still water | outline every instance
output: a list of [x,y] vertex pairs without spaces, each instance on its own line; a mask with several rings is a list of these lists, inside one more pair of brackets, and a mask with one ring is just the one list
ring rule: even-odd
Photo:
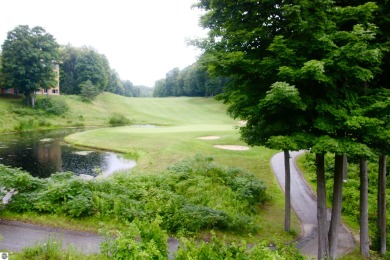
[[136,164],[135,160],[130,160],[123,157],[123,155],[110,152],[80,149],[72,146],[64,142],[63,138],[68,135],[73,133],[83,131],[80,129],[63,129],[59,130],[42,131],[7,134],[0,134],[0,163],[8,166],[21,168],[36,177],[45,178],[56,172],[71,171],[78,175],[83,174],[95,176],[99,174],[107,176],[118,170],[133,168]]

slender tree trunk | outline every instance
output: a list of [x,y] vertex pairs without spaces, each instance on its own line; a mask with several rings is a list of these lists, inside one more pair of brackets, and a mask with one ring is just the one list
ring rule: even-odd
[[326,198],[325,175],[324,154],[316,154],[316,162],[317,184],[317,212],[318,234],[318,259],[328,259],[329,253],[328,241],[327,224],[327,217]]
[[346,155],[344,153],[343,158],[343,181],[345,182],[347,181],[348,169],[348,160]]
[[368,172],[367,167],[368,169],[367,163],[368,165],[367,159],[361,157],[360,162],[360,251],[362,256],[366,258],[370,257],[369,250],[369,245],[368,224]]
[[344,167],[343,164],[344,164],[343,155],[335,155],[335,165],[334,178],[333,195],[332,208],[331,219],[328,236],[329,240],[329,256],[332,260],[336,258],[337,244],[338,235],[340,227],[341,221],[342,199],[343,172]]
[[35,94],[31,94],[31,105],[33,109],[35,106]]
[[290,223],[291,203],[291,190],[290,171],[290,155],[288,150],[284,150],[284,154],[285,172],[285,221],[284,230],[288,232],[290,231]]
[[379,165],[378,188],[378,227],[380,239],[380,253],[383,255],[387,254],[386,253],[386,166],[387,156],[383,154],[381,154],[379,158]]

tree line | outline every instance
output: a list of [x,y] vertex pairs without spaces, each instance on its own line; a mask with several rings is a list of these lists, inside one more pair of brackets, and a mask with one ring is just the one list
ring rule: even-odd
[[212,97],[222,92],[223,88],[228,83],[228,77],[223,76],[217,77],[211,77],[206,66],[203,65],[201,59],[199,61],[181,70],[179,68],[175,68],[166,73],[166,77],[157,81],[156,81],[153,93],[154,97],[182,96]]
[[152,90],[145,86],[135,86],[130,80],[121,80],[117,71],[111,68],[105,55],[98,53],[93,47],[76,47],[69,45],[60,47],[59,51],[60,57],[60,85],[62,93],[67,94],[80,94],[82,91],[81,84],[89,80],[97,89],[99,93],[105,91],[121,95],[131,97],[151,96]]
[[60,72],[60,85],[61,93],[66,94],[85,95],[91,98],[104,91],[106,91],[130,97],[151,96],[152,90],[144,86],[135,86],[130,80],[121,80],[118,73],[110,67],[108,60],[105,55],[98,53],[93,47],[74,47],[70,45],[60,46],[52,35],[39,26],[31,28],[26,25],[20,25],[8,33],[7,37],[2,46],[2,50],[0,58],[0,88],[11,88],[16,90],[17,93],[25,94],[27,103],[34,106],[35,102],[35,92],[41,89],[47,89],[56,85],[56,77],[55,66],[59,66]]
[[[336,255],[338,234],[341,221],[343,181],[347,161],[358,162],[360,167],[360,249],[363,256],[368,257],[370,253],[367,198],[368,192],[367,162],[374,159],[378,165],[377,221],[378,250],[382,255],[386,255],[386,198],[386,164],[390,146],[390,80],[390,50],[390,1],[371,2],[362,0],[350,1],[337,0],[237,1],[199,0],[196,6],[205,12],[200,21],[202,26],[210,31],[207,38],[198,40],[193,43],[204,50],[203,58],[208,71],[216,76],[230,78],[218,98],[228,104],[228,111],[232,117],[246,120],[247,124],[239,129],[242,137],[248,144],[283,150],[285,155],[286,189],[285,230],[290,231],[290,177],[289,150],[309,150],[316,155],[318,240],[318,259],[334,259]],[[324,158],[327,153],[334,154],[333,194],[331,222],[327,225],[327,218]]]

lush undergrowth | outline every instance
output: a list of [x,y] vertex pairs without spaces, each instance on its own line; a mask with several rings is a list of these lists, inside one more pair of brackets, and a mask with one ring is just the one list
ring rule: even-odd
[[[19,213],[33,211],[43,214],[63,214],[73,218],[117,219],[124,228],[117,229],[107,228],[100,230],[108,237],[101,245],[101,255],[94,255],[95,259],[126,259],[130,256],[136,259],[168,259],[167,244],[168,234],[179,236],[193,235],[202,230],[223,230],[241,234],[258,232],[259,228],[253,221],[254,216],[261,213],[261,206],[270,199],[265,184],[252,173],[242,169],[230,167],[226,168],[216,165],[211,158],[200,156],[182,161],[167,169],[160,174],[116,174],[107,179],[84,180],[70,173],[57,173],[46,179],[36,178],[21,170],[0,165],[0,182],[4,184],[4,192],[15,188],[17,192],[8,204],[4,205],[5,209]],[[188,238],[182,238],[175,259],[185,259],[203,257],[217,259],[289,259],[301,259],[300,255],[294,247],[278,243],[276,251],[268,249],[269,241],[265,241],[248,248],[244,240],[227,244],[212,232],[212,237],[209,243],[200,243]],[[61,245],[49,240],[45,245],[35,246],[15,255],[15,259],[92,259],[73,249],[68,249],[60,258]],[[276,242],[274,236],[271,241]]]
[[259,207],[266,202],[268,198],[265,185],[251,173],[237,168],[223,168],[212,163],[210,158],[204,158],[199,156],[193,159],[181,162],[158,175],[139,174],[117,174],[108,179],[97,179],[93,181],[87,181],[79,178],[71,173],[58,173],[46,179],[35,178],[25,172],[1,166],[0,171],[0,179],[6,189],[14,188],[18,192],[6,206],[8,210],[20,213],[30,211],[49,213],[64,214],[74,218],[85,217],[104,218],[115,218],[121,221],[131,221],[135,219],[150,221],[158,217],[162,220],[161,227],[171,234],[185,234],[197,232],[206,229],[228,230],[232,232],[245,233],[256,233],[258,228],[253,222],[253,215],[260,213]]
[[[342,213],[348,224],[358,232],[359,230],[359,216],[360,188],[359,165],[350,161],[348,164],[348,173],[347,180],[343,185],[343,204]],[[369,162],[368,169],[369,186],[368,193],[368,199],[369,227],[370,233],[371,249],[376,250],[378,249],[377,222],[377,193],[378,167],[376,162]],[[300,158],[299,164],[303,169],[308,180],[315,190],[316,179],[315,168],[315,159],[314,154],[308,153],[306,155]],[[327,198],[329,202],[332,201],[333,178],[334,166],[334,155],[327,154],[325,162],[326,176],[326,186]],[[390,190],[389,177],[388,175],[387,186],[387,205],[390,201]],[[388,207],[387,212],[387,230],[390,230],[390,210]],[[390,248],[390,232],[387,235],[387,248]]]

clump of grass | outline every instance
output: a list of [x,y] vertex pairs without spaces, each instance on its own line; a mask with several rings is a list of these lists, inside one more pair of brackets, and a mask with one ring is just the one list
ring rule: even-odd
[[39,243],[33,246],[25,248],[22,252],[18,253],[12,253],[9,258],[23,260],[27,259],[31,260],[52,259],[60,260],[71,259],[109,259],[103,255],[97,254],[86,255],[75,247],[73,246],[68,246],[65,251],[62,248],[62,241],[54,238],[49,238],[47,241]]
[[34,129],[36,125],[34,119],[30,118],[31,119],[24,119],[20,120],[16,126],[14,126],[14,130],[21,131],[29,131]]

